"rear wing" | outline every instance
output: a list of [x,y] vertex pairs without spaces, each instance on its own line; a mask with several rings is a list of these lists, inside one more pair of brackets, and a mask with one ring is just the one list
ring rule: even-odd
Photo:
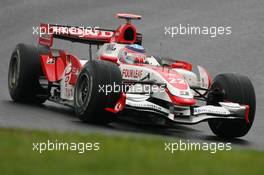
[[112,41],[122,43],[130,43],[142,45],[142,34],[138,33],[134,30],[135,27],[131,24],[126,24],[124,25],[126,29],[131,27],[132,26],[134,31],[131,32],[135,32],[133,40],[129,40],[127,41],[123,39],[125,37],[122,37],[122,41],[115,38],[120,38],[122,32],[126,35],[125,31],[119,31],[119,29],[125,29],[121,27],[120,27],[116,30],[102,29],[98,27],[90,28],[92,27],[83,27],[71,26],[52,24],[40,24],[39,37],[39,44],[44,45],[50,47],[53,45],[53,40],[54,38],[66,40],[73,42],[75,42],[93,45],[103,45],[101,44],[112,42]]

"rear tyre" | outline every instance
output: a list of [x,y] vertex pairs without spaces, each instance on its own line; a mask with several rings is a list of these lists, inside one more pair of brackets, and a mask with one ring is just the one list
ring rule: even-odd
[[40,76],[43,75],[40,59],[41,54],[49,52],[49,49],[44,47],[37,47],[33,45],[18,44],[13,52],[11,56],[9,67],[8,78],[8,86],[10,95],[13,100],[17,102],[32,103],[42,104],[46,101],[48,94],[46,89],[44,89],[40,86],[39,79]]
[[75,111],[81,121],[95,123],[99,124],[103,124],[111,122],[112,120],[113,113],[108,112],[104,109],[107,107],[115,108],[114,107],[118,100],[121,96],[121,91],[116,92],[112,91],[107,93],[104,91],[108,88],[105,87],[112,87],[116,86],[121,88],[122,82],[122,78],[120,70],[118,66],[112,62],[99,60],[93,60],[86,63],[83,68],[78,77],[75,89],[74,96],[74,103]]
[[247,134],[251,127],[254,120],[255,112],[255,108],[256,104],[254,87],[248,77],[242,75],[230,73],[228,74],[221,74],[216,76],[211,87],[211,90],[208,95],[208,104],[219,105],[219,101],[226,101],[235,102],[240,104],[249,105],[250,109],[249,114],[249,123],[246,122],[246,120],[209,120],[209,125],[213,133],[220,137],[226,138],[241,137]]

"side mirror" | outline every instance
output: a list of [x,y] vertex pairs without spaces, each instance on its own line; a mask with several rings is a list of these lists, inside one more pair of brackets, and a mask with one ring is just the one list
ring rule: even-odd
[[102,60],[109,61],[114,62],[112,63],[117,63],[118,59],[117,57],[108,55],[101,55],[99,58]]
[[185,69],[191,71],[192,71],[192,64],[188,62],[184,61],[176,61],[176,62],[171,64],[170,66],[173,68]]

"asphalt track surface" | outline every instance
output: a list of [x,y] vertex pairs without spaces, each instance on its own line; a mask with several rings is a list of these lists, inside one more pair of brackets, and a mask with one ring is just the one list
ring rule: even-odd
[[[117,1],[109,0],[105,1],[91,0],[47,0],[43,1],[29,0],[14,1],[10,0],[0,0],[0,58],[0,127],[15,127],[67,131],[90,132],[94,131],[109,134],[130,134],[148,136],[144,133],[182,138],[198,141],[221,141],[214,137],[206,122],[193,126],[184,126],[180,125],[173,129],[158,127],[137,125],[124,122],[115,122],[106,127],[95,126],[81,123],[70,109],[49,102],[42,106],[33,106],[13,103],[10,99],[7,86],[7,79],[8,65],[11,53],[17,43],[36,43],[36,36],[32,35],[33,31],[32,27],[37,26],[41,22],[87,26],[97,26],[114,29],[120,22],[112,18],[116,12],[128,12],[143,15],[143,20],[136,23],[138,30],[144,34],[144,46],[151,55],[159,55],[168,56],[184,59],[191,61],[194,65],[199,64],[205,66],[213,76],[223,72],[235,72],[248,75],[254,84],[257,97],[257,109],[255,123],[249,134],[240,139],[230,140],[235,144],[246,148],[263,149],[264,145],[264,92],[264,58],[264,2],[260,0],[226,0],[222,1],[212,0],[171,0]],[[172,38],[164,35],[164,26],[176,26],[180,24],[202,26],[232,26],[232,34],[228,36],[220,36],[215,38],[194,35],[180,36]],[[69,43],[59,42],[55,44],[85,58],[88,54],[88,47]]]

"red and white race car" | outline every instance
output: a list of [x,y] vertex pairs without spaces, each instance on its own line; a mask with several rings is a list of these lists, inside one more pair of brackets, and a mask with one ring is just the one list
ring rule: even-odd
[[[136,32],[136,28],[130,21],[141,19],[142,16],[122,13],[115,16],[125,19],[126,23],[113,30],[97,28],[90,28],[45,24],[40,25],[39,46],[18,44],[12,54],[9,67],[8,84],[10,95],[13,100],[19,102],[43,103],[47,100],[72,107],[81,120],[87,122],[106,123],[127,113],[135,117],[135,122],[147,118],[151,122],[156,122],[160,124],[178,123],[185,124],[195,124],[207,120],[213,133],[221,137],[242,137],[251,129],[255,113],[255,94],[253,86],[247,76],[231,73],[218,75],[212,80],[207,71],[203,67],[198,66],[198,76],[192,70],[192,65],[185,61],[171,61],[165,64],[161,58],[147,55],[142,45],[142,35]],[[54,38],[87,44],[90,52],[85,61],[63,50],[52,48]],[[92,45],[97,46],[98,50],[97,55],[92,59]]]

